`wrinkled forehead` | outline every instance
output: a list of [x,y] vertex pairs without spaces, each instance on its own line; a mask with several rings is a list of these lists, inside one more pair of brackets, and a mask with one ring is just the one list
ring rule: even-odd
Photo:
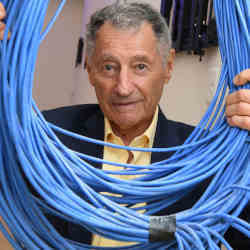
[[142,21],[139,23],[138,23],[131,25],[127,25],[123,23],[114,23],[109,20],[107,20],[100,26],[96,34],[98,37],[98,35],[104,28],[106,29],[115,30],[121,32],[127,33],[128,32],[136,34],[136,33],[141,32],[149,32],[153,35],[152,36],[156,38],[155,33],[154,33],[152,24],[146,21]]
[[157,49],[157,40],[154,34],[151,24],[145,22],[139,28],[121,29],[116,28],[110,23],[108,22],[103,25],[98,32],[96,42],[96,46],[95,48],[100,54],[101,50],[104,55],[109,51],[119,51],[123,50],[124,52],[130,53],[134,51],[137,52],[141,52],[138,54],[148,53],[152,52],[154,54]]

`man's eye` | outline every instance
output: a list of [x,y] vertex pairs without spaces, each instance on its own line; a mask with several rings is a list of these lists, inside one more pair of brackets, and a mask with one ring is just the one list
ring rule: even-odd
[[107,65],[104,65],[104,69],[107,71],[110,71],[114,69],[115,68],[111,65],[109,64],[105,64]]
[[137,67],[136,68],[141,71],[145,70],[147,67],[145,64],[139,64],[135,66]]

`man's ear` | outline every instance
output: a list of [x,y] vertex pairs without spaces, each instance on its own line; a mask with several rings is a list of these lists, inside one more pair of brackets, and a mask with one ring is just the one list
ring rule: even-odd
[[93,77],[92,75],[91,64],[88,57],[86,55],[84,63],[84,69],[87,71],[88,75],[89,82],[92,86],[93,85],[93,81],[92,77]]
[[89,59],[88,56],[85,56],[84,64],[84,68],[89,74],[90,67],[89,63]]
[[174,66],[175,53],[175,49],[171,48],[173,49],[170,49],[169,55],[166,63],[166,70],[165,83],[167,84],[169,81],[171,79]]

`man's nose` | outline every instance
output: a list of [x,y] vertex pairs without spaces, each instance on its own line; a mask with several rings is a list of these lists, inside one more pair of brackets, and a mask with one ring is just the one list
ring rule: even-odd
[[116,91],[118,95],[123,96],[129,96],[133,91],[134,86],[133,85],[132,80],[132,76],[128,69],[126,68],[122,68],[119,73],[119,75],[117,80]]

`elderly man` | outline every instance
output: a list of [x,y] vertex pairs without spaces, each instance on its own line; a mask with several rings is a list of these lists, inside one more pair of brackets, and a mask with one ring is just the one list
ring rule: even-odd
[[[168,29],[162,16],[148,4],[138,3],[113,4],[102,9],[93,14],[88,25],[86,67],[89,77],[89,81],[95,89],[99,105],[82,105],[60,108],[44,112],[47,120],[61,127],[79,134],[121,145],[126,145],[136,147],[169,147],[182,144],[194,128],[188,125],[168,120],[161,111],[158,105],[163,91],[164,85],[168,83],[173,69],[174,51],[170,49],[171,44]],[[139,152],[133,152],[94,145],[90,145],[72,138],[62,135],[58,135],[63,142],[71,149],[108,160],[124,163],[140,164],[144,165],[166,159],[170,154],[163,154]],[[228,96],[226,111],[228,122],[231,126],[235,126],[245,129],[250,129],[250,91],[242,90]],[[122,246],[126,243],[111,240],[95,235],[71,223],[54,218],[50,218],[52,222],[62,235],[73,240],[98,246]],[[197,190],[159,214],[174,213],[190,208],[199,198],[205,190],[207,182],[197,186]],[[225,237],[235,249],[249,249],[250,243],[248,239],[238,232],[230,229]],[[245,70],[235,78],[235,83],[241,85],[250,80],[250,70]],[[249,221],[249,205],[242,213],[242,218]],[[105,165],[101,166],[97,164],[96,167],[112,170],[112,166]],[[3,35],[5,25],[1,24],[1,35]],[[131,178],[129,175],[122,178]]]

